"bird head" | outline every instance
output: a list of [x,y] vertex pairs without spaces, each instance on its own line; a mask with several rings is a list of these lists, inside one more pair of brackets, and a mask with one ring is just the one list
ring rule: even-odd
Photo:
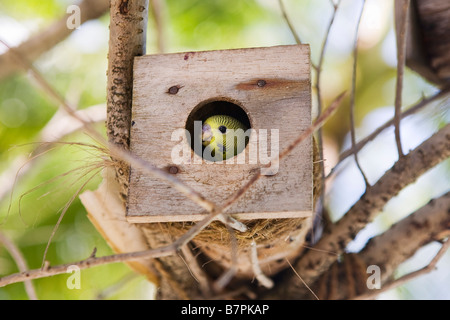
[[202,142],[205,147],[216,140],[216,138],[223,137],[226,133],[228,128],[224,125],[217,122],[210,118],[205,121],[205,122],[202,127]]
[[227,115],[214,115],[205,120],[202,127],[202,135],[201,137],[203,146],[208,149],[209,153],[218,159],[224,160],[235,155],[245,147],[245,138],[239,139],[244,141],[235,143],[237,129],[242,129],[238,136],[243,136],[243,131],[247,129],[239,120]]

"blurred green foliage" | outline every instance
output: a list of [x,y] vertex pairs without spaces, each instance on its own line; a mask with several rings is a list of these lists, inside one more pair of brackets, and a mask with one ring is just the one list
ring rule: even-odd
[[[294,40],[281,14],[276,0],[166,0],[162,14],[165,21],[165,43],[168,52],[203,50],[294,44]],[[15,186],[12,202],[7,196],[0,204],[0,228],[22,251],[30,268],[37,268],[41,266],[45,248],[63,208],[92,172],[85,176],[81,173],[66,176],[26,194],[30,190],[89,161],[99,160],[91,154],[71,145],[60,145],[54,150],[43,155],[30,173]],[[108,16],[93,22],[88,22],[67,39],[39,58],[35,64],[49,82],[72,103],[81,109],[105,102],[108,32]],[[357,126],[361,125],[373,111],[386,106],[392,111],[395,83],[395,52],[393,32],[392,0],[370,1],[369,15],[380,20],[368,22],[361,32],[373,33],[370,37],[364,38],[358,55],[356,109]],[[12,165],[17,156],[29,154],[40,140],[39,133],[56,112],[58,106],[23,72],[0,81],[0,174]],[[124,264],[114,264],[81,271],[81,290],[69,290],[66,285],[69,274],[34,281],[38,296],[42,299],[149,298],[151,288],[142,277],[135,276]],[[359,10],[356,1],[343,0],[326,48],[321,85],[325,107],[340,93],[351,86],[352,51],[356,14]],[[95,247],[98,256],[112,254],[111,250],[89,221],[84,209],[77,197],[65,214],[49,248],[46,259],[53,265],[86,259]],[[0,2],[0,37],[14,46],[41,30],[62,16],[72,1],[66,0],[16,0]],[[311,45],[312,62],[317,65],[327,25],[333,11],[329,1],[304,1],[284,0],[286,9],[301,39]],[[323,130],[339,151],[348,143],[349,118],[348,100]],[[412,72],[407,71],[405,80],[404,105],[411,105],[424,94],[429,95],[437,90]],[[27,299],[23,283],[0,288],[0,299]],[[0,276],[18,272],[17,267],[5,249],[0,246]],[[153,18],[149,22],[147,51],[152,54],[158,51]],[[81,132],[65,137],[67,142],[74,141],[95,142]],[[95,189],[101,179],[98,173],[87,185],[86,189]],[[441,124],[445,121],[445,113],[433,118]],[[124,285],[110,291],[122,278]],[[313,87],[314,113],[317,104]],[[361,128],[357,134],[368,134]]]

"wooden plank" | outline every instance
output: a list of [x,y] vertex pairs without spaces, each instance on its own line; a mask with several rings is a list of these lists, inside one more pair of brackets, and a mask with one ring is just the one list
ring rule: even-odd
[[[311,124],[310,54],[308,45],[295,45],[264,48],[242,49],[143,56],[135,58],[131,139],[130,148],[133,153],[161,168],[177,167],[177,177],[216,203],[221,203],[246,183],[261,163],[227,164],[220,161],[209,165],[195,153],[191,151],[191,162],[174,165],[172,159],[172,150],[181,144],[179,140],[171,141],[173,130],[185,128],[188,117],[193,109],[206,101],[223,100],[239,104],[249,117],[252,129],[259,133],[261,129],[277,129],[279,133],[279,149],[283,149]],[[312,214],[312,145],[309,139],[299,146],[281,163],[277,174],[262,178],[238,201],[227,211],[243,219],[304,217]],[[131,222],[195,221],[203,218],[206,212],[196,204],[163,182],[132,168],[126,218]],[[245,150],[246,160],[253,149],[250,143]],[[265,80],[265,85],[261,87],[257,85],[257,80]],[[169,93],[171,87],[177,87],[176,95]]]

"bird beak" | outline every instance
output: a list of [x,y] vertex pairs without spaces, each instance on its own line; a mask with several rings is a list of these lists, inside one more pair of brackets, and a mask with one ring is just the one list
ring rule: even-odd
[[208,142],[210,142],[213,135],[212,132],[210,125],[206,124],[204,124],[202,128],[202,141],[203,143]]

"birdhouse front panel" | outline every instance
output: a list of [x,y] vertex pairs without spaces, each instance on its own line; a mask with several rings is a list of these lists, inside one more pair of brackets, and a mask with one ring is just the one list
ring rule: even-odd
[[[134,75],[131,138],[130,145],[132,153],[166,171],[196,190],[213,202],[220,204],[242,187],[262,166],[264,174],[227,212],[240,219],[296,218],[310,216],[313,209],[312,196],[312,140],[308,139],[298,146],[276,166],[269,163],[311,124],[310,50],[308,45],[293,45],[272,47],[168,54],[137,57],[134,64]],[[208,212],[163,181],[132,167],[131,171],[127,209],[127,219],[131,222],[144,222],[194,221],[203,219]],[[230,144],[221,138],[238,131],[234,142],[243,140],[243,144]]]

